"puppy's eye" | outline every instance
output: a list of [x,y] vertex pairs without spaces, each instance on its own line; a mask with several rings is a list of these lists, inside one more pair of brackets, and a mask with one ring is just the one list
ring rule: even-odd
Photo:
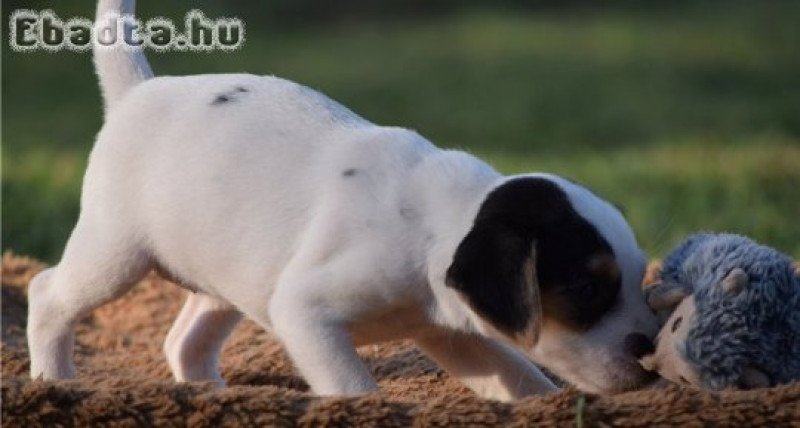
[[679,376],[679,380],[683,383],[687,385],[690,385],[690,382],[682,376]]
[[671,332],[673,332],[673,333],[678,329],[681,324],[682,320],[682,317],[677,317],[679,318],[676,318],[671,327]]

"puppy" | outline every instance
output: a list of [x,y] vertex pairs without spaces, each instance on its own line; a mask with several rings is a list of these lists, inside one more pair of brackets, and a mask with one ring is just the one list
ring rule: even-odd
[[[96,48],[95,61],[106,106],[106,120],[90,156],[83,185],[80,216],[59,264],[35,277],[30,287],[28,332],[32,378],[59,379],[75,376],[72,354],[74,323],[83,315],[122,294],[153,268],[192,291],[165,342],[165,353],[177,381],[222,380],[216,367],[220,348],[242,314],[275,332],[315,394],[362,394],[376,389],[376,383],[354,349],[359,345],[401,338],[412,338],[427,355],[483,397],[506,400],[557,389],[531,360],[584,390],[597,393],[621,391],[639,387],[651,377],[637,364],[638,348],[648,345],[658,326],[639,289],[646,263],[629,226],[616,209],[580,185],[553,175],[533,174],[504,177],[483,162],[463,152],[440,150],[412,130],[374,125],[316,91],[279,78],[237,74],[154,78],[141,51]],[[133,1],[100,0],[97,16],[133,13]]]

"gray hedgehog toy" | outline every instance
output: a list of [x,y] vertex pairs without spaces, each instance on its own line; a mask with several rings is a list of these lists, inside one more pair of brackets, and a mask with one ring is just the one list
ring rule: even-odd
[[639,362],[647,369],[655,371],[668,380],[698,388],[712,389],[765,387],[800,380],[800,272],[795,271],[789,258],[773,249],[760,245],[742,236],[727,234],[695,234],[673,250],[664,261],[658,282],[647,290],[648,304],[662,316],[670,315],[657,338],[655,353],[643,357]]

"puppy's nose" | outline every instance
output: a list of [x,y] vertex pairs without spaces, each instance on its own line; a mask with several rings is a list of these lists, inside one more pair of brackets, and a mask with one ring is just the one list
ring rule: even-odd
[[644,356],[655,352],[655,347],[652,341],[645,335],[641,333],[631,333],[624,338],[624,349],[635,358],[639,359]]

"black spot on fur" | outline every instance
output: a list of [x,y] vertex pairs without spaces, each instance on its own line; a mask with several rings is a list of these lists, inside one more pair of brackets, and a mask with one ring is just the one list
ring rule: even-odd
[[351,177],[357,174],[357,169],[353,168],[348,168],[350,169],[347,169],[342,172],[342,176],[347,177]]
[[413,208],[409,206],[404,206],[399,209],[399,213],[402,218],[407,221],[411,221],[417,218],[418,215],[416,210]]
[[596,229],[575,211],[563,190],[550,180],[530,177],[512,180],[493,190],[486,198],[480,208],[471,230],[458,246],[452,263],[447,272],[447,284],[463,293],[471,307],[500,330],[510,334],[520,333],[527,327],[536,308],[531,307],[530,299],[525,299],[527,283],[524,277],[524,264],[535,245],[536,281],[539,285],[544,317],[576,329],[588,328],[610,310],[616,302],[621,282],[619,272],[614,273],[601,262],[599,270],[597,260],[607,260],[616,268],[612,249]]
[[230,97],[224,94],[222,94],[215,97],[211,104],[214,105],[218,105],[226,103],[232,100],[231,99]]
[[235,86],[230,92],[217,95],[211,103],[211,105],[219,105],[233,101],[236,99],[237,93],[246,93],[250,91],[242,86]]

